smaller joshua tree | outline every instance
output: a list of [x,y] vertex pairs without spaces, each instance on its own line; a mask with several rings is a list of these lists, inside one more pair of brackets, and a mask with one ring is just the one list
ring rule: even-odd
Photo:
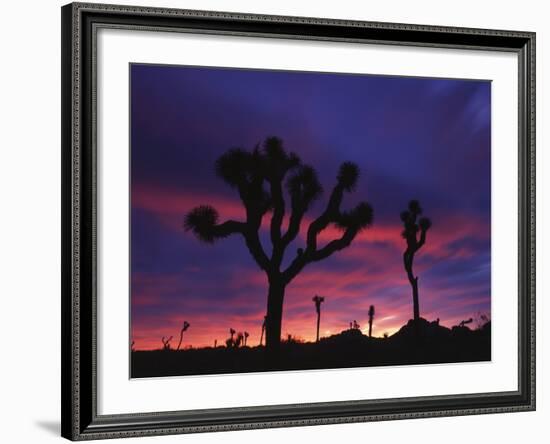
[[244,346],[248,345],[247,344],[247,340],[249,336],[249,333],[246,331],[244,331]]
[[237,349],[238,348],[243,344],[244,340],[244,336],[242,332],[238,332],[236,338],[234,345]]
[[372,326],[373,320],[375,313],[375,309],[374,305],[370,305],[368,313],[369,319],[369,337],[372,337]]
[[312,300],[315,304],[317,315],[316,337],[316,342],[319,342],[320,319],[321,311],[321,304],[324,302],[325,298],[321,296],[315,295],[312,299]]
[[163,349],[164,350],[170,350],[170,342],[173,338],[173,336],[168,337],[166,340],[164,336],[162,337]]
[[183,334],[190,326],[190,324],[186,321],[184,321],[182,328],[180,332],[180,337],[177,349],[179,351],[181,346],[183,335]]
[[261,330],[260,344],[258,345],[262,346],[263,342],[264,332],[265,334],[266,322],[267,316],[264,316],[264,317]]
[[[418,277],[413,274],[413,263],[415,254],[425,244],[427,231],[430,229],[432,224],[430,218],[420,218],[417,222],[417,218],[422,214],[422,209],[418,200],[411,200],[408,205],[408,209],[402,212],[400,216],[405,228],[402,233],[402,237],[406,240],[407,247],[403,255],[404,266],[407,276],[412,288],[413,296],[413,312],[414,320],[418,321],[420,317],[419,307],[418,286]],[[417,236],[420,231],[420,237]]]
[[360,325],[358,324],[356,320],[353,320],[352,327],[352,329],[357,330],[361,329],[360,328]]
[[231,348],[234,347],[235,343],[234,336],[236,332],[233,328],[230,328],[229,330],[230,336],[231,337],[226,340],[226,344],[227,348]]

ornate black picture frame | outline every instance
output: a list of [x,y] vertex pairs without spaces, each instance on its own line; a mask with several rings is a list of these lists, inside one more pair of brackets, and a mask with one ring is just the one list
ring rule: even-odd
[[[276,427],[523,411],[535,410],[535,33],[527,32],[458,28],[298,17],[288,17],[94,4],[74,3],[62,7],[62,321],[62,436],[72,440],[96,439]],[[96,153],[96,117],[97,113],[95,71],[96,31],[99,27],[135,30],[185,32],[378,44],[511,52],[517,55],[519,70],[519,128],[518,151],[519,167],[518,200],[519,204],[518,261],[518,389],[514,391],[374,400],[361,400],[199,410],[172,411],[109,415],[97,415],[96,333],[97,329],[96,270],[97,172]]]

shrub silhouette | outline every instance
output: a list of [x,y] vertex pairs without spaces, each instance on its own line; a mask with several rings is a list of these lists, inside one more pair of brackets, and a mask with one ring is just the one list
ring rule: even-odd
[[170,342],[173,338],[173,336],[168,337],[170,338],[165,339],[164,335],[162,338],[163,348],[163,350],[170,350]]
[[466,320],[462,320],[459,324],[460,327],[464,327],[468,324],[472,323],[473,322],[473,318],[470,318]]
[[375,308],[374,305],[370,305],[368,313],[369,319],[369,334],[368,332],[369,337],[372,337],[372,325],[375,312]]
[[[422,215],[422,208],[417,200],[411,200],[408,206],[408,210],[403,211],[400,216],[405,228],[402,233],[402,237],[406,240],[407,247],[403,255],[404,266],[407,276],[412,288],[413,298],[413,318],[416,322],[420,318],[418,290],[418,276],[414,276],[413,269],[413,263],[416,252],[425,244],[427,231],[431,228],[432,222],[427,218],[420,218],[417,223],[418,216]],[[420,230],[420,237],[417,236]]]
[[[367,228],[372,222],[373,212],[371,206],[364,201],[348,212],[340,209],[344,194],[354,191],[359,175],[359,167],[354,163],[346,162],[341,165],[326,207],[322,214],[312,221],[307,230],[305,248],[298,248],[295,256],[286,269],[281,269],[285,251],[299,233],[304,216],[323,191],[314,168],[303,163],[298,156],[285,150],[281,138],[271,137],[265,140],[262,147],[258,146],[251,151],[238,148],[230,149],[216,161],[215,169],[218,176],[237,191],[246,211],[246,221],[228,220],[220,224],[218,210],[208,205],[198,206],[185,215],[184,230],[190,231],[205,243],[211,243],[231,235],[240,235],[259,268],[265,272],[268,284],[266,331],[266,349],[275,354],[280,347],[283,303],[286,286],[309,264],[326,259],[334,253],[349,246],[360,230]],[[264,250],[259,235],[262,219],[268,212],[272,212],[270,224],[270,237],[272,248],[270,257]],[[343,231],[341,236],[320,247],[317,242],[318,234],[333,223]],[[290,212],[287,231],[283,233],[281,228],[287,207],[284,190],[285,186],[290,200],[289,204]]]
[[324,297],[323,297],[316,295],[312,298],[312,300],[315,304],[316,311],[317,315],[316,334],[316,342],[319,342],[319,335],[320,323],[321,305],[323,301],[324,303]]
[[182,342],[183,334],[190,326],[190,324],[186,321],[184,321],[182,328],[180,332],[180,336],[179,343],[178,342],[177,350],[180,350],[180,347]]

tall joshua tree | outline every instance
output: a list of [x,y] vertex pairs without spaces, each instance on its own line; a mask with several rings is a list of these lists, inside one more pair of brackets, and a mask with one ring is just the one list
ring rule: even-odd
[[182,328],[180,332],[180,337],[179,342],[177,348],[177,350],[179,350],[182,342],[183,334],[190,326],[190,324],[186,321],[184,321]]
[[246,346],[247,344],[247,340],[249,336],[249,333],[246,331],[244,331],[244,344],[242,345]]
[[372,337],[372,326],[373,320],[375,313],[375,309],[374,305],[370,305],[368,313],[369,319],[368,324],[369,322],[369,337]]
[[419,309],[418,282],[418,277],[413,274],[413,263],[415,254],[425,244],[427,231],[430,229],[432,224],[429,218],[422,217],[417,221],[418,217],[422,214],[422,209],[418,200],[411,200],[408,206],[408,210],[401,212],[401,219],[404,225],[404,229],[402,233],[403,238],[406,240],[407,246],[403,256],[404,266],[407,276],[412,288],[413,298],[413,312],[415,322],[420,318]]
[[320,323],[321,305],[323,301],[324,303],[324,297],[323,297],[316,295],[312,298],[312,300],[315,304],[316,311],[317,315],[316,336],[316,342],[319,342],[319,335]]
[[[364,202],[349,211],[341,211],[341,206],[344,194],[354,191],[359,175],[359,168],[354,163],[346,162],[341,165],[324,211],[312,221],[307,229],[305,248],[299,248],[287,267],[281,268],[285,252],[298,235],[305,215],[314,201],[320,197],[322,189],[315,170],[310,166],[303,163],[297,155],[286,151],[281,140],[270,136],[263,144],[249,151],[239,148],[230,149],[217,160],[215,167],[217,175],[237,191],[245,209],[246,219],[242,221],[229,220],[220,223],[218,211],[210,205],[198,206],[185,215],[184,228],[192,232],[203,242],[210,243],[232,235],[240,235],[258,267],[265,272],[268,284],[266,331],[266,348],[271,352],[276,352],[280,346],[281,328],[284,296],[286,287],[307,265],[327,258],[336,252],[349,246],[359,231],[371,225],[373,212],[371,206]],[[270,256],[264,251],[259,234],[263,217],[271,211],[269,230],[272,247]],[[341,236],[322,246],[318,246],[318,235],[330,224],[334,224],[342,230]],[[287,228],[283,233],[282,226],[288,208],[290,209]]]

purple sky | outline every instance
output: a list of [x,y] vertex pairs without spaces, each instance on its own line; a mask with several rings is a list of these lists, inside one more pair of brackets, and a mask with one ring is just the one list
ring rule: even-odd
[[[360,166],[361,174],[356,191],[344,197],[344,208],[366,199],[374,207],[374,223],[346,249],[321,262],[309,265],[286,289],[282,331],[311,341],[314,337],[316,312],[311,299],[316,293],[326,297],[322,313],[321,336],[343,331],[353,319],[366,329],[368,306],[376,305],[373,335],[391,334],[412,316],[412,295],[401,261],[406,242],[401,238],[400,213],[411,199],[418,199],[433,224],[426,244],[415,257],[415,273],[419,275],[421,316],[450,326],[481,313],[490,314],[490,117],[491,83],[478,81],[167,66],[131,64],[131,224],[132,338],[137,349],[161,347],[161,336],[178,335],[184,319],[191,323],[183,344],[196,346],[220,344],[228,337],[229,327],[250,333],[249,344],[257,345],[266,304],[267,279],[254,262],[240,237],[230,237],[210,246],[202,243],[181,228],[184,214],[198,204],[211,204],[217,208],[222,218],[242,219],[243,211],[236,192],[214,174],[214,161],[230,147],[251,148],[273,134],[283,139],[285,147],[316,168],[326,194],[308,211],[308,220],[321,214],[341,162],[352,161]],[[304,240],[300,235],[288,249],[287,264]],[[331,227],[323,233],[327,242],[339,234]],[[268,237],[261,237],[268,252]]]

